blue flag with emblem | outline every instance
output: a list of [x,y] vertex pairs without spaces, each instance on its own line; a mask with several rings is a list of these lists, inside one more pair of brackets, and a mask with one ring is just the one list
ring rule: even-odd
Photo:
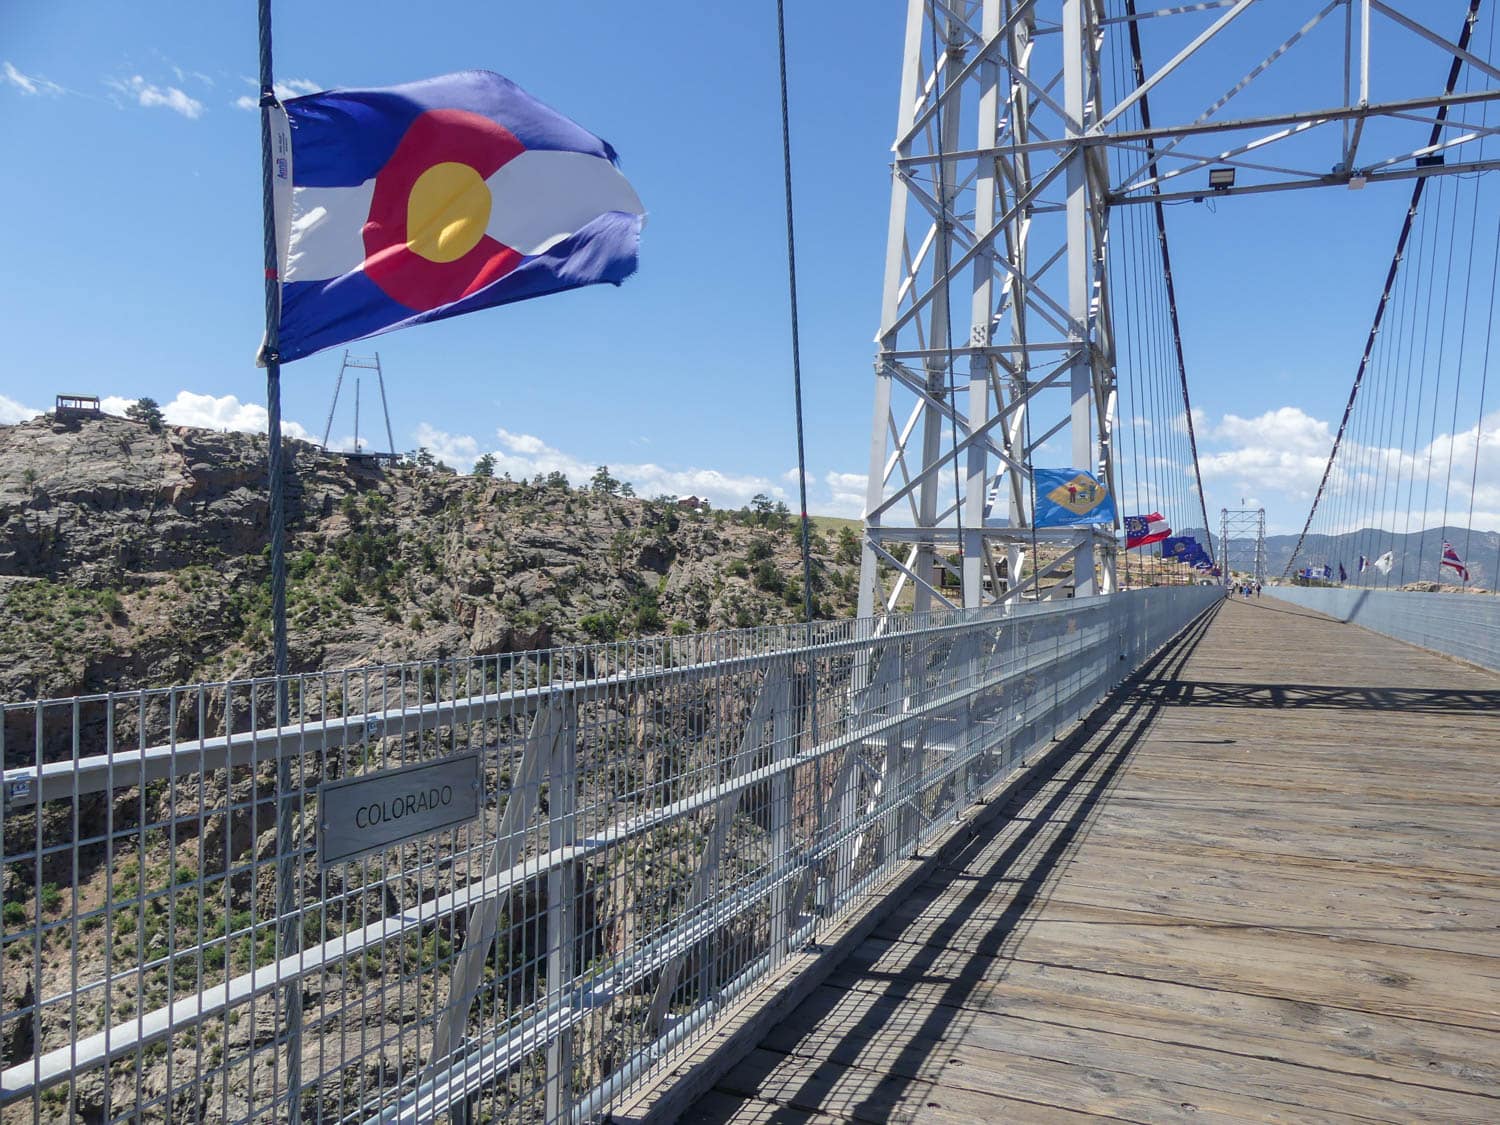
[[283,362],[377,333],[601,282],[619,284],[635,270],[644,207],[616,165],[611,146],[496,73],[474,70],[384,89],[331,89],[270,107],[281,307],[275,351]]
[[1197,566],[1201,564],[1213,565],[1202,545],[1193,536],[1168,537],[1162,541],[1161,553],[1163,558],[1171,558],[1191,566]]
[[1106,487],[1089,472],[1074,468],[1034,469],[1035,505],[1034,526],[1038,528],[1090,526],[1096,524],[1115,524],[1116,510],[1113,498]]

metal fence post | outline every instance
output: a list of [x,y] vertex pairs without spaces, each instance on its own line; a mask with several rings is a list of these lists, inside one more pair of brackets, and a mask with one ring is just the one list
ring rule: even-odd
[[[552,1003],[561,1003],[565,990],[575,987],[575,977],[578,931],[578,867],[575,860],[554,865],[547,874],[547,996]],[[551,851],[574,846],[577,841],[577,699],[568,693],[560,736],[554,741],[549,772],[549,801],[548,841]],[[546,1119],[550,1123],[569,1119],[573,1102],[573,1032],[570,1028],[557,1034],[549,1043],[547,1052]]]
[[[494,846],[484,876],[491,880],[518,861],[525,845],[525,832],[536,806],[542,777],[555,755],[555,747],[565,725],[559,707],[553,701],[539,709],[528,732],[511,791],[497,824]],[[470,910],[465,929],[465,942],[455,962],[450,981],[448,1001],[436,1027],[428,1074],[445,1061],[464,1037],[470,1007],[483,975],[484,965],[493,943],[507,895],[491,895]]]
[[[793,824],[793,778],[790,772],[781,772],[773,778],[770,789],[769,831],[773,870],[781,870],[789,864],[794,843]],[[790,677],[783,677],[772,703],[772,762],[780,762],[794,756],[800,748],[796,745],[798,729],[794,713]],[[788,882],[784,880],[777,885],[772,897],[771,912],[771,948],[773,958],[778,959],[788,951],[788,938],[793,902]]]
[[[726,780],[733,783],[756,768],[758,753],[767,727],[780,729],[772,719],[789,710],[790,686],[789,667],[778,660],[770,666],[753,705]],[[691,915],[710,899],[720,861],[742,798],[742,791],[738,791],[715,802],[713,825],[708,832],[693,878],[684,912]],[[660,1033],[678,983],[686,953],[673,956],[659,977],[648,1012],[647,1026],[653,1035]],[[704,953],[699,1001],[706,1003],[711,999],[712,958]]]
[[[291,681],[280,667],[274,681],[275,715],[280,734],[276,743],[277,764],[276,904],[278,914],[276,948],[277,957],[282,960],[295,956],[302,948],[300,886],[297,857],[297,832],[303,801],[301,779],[294,774],[292,758],[283,742],[290,712],[288,695]],[[281,991],[287,1055],[286,1076],[289,1120],[299,1120],[302,1090],[301,1067],[303,1008],[303,989],[301,980],[291,980]],[[300,774],[301,745],[299,741],[297,753]]]

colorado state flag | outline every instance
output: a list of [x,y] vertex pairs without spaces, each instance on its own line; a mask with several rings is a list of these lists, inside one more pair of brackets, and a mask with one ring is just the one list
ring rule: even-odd
[[1034,469],[1033,476],[1035,495],[1034,526],[1038,528],[1084,526],[1105,523],[1113,525],[1117,517],[1114,501],[1107,488],[1091,474],[1083,470],[1067,468],[1063,469]]
[[612,147],[499,75],[485,71],[470,71],[384,89],[328,91],[292,99],[271,110],[281,288],[278,354],[286,362],[325,348],[394,329],[600,282],[619,283],[635,271],[643,205],[616,165]]

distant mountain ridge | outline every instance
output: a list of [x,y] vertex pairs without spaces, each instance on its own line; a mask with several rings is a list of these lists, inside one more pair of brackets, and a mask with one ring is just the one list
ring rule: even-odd
[[[1297,568],[1328,563],[1336,573],[1341,562],[1347,571],[1349,584],[1385,588],[1420,581],[1460,584],[1451,570],[1438,571],[1443,540],[1450,541],[1468,566],[1471,586],[1496,589],[1495,577],[1500,571],[1500,532],[1472,530],[1453,525],[1402,534],[1367,528],[1332,536],[1310,532],[1297,559]],[[1267,575],[1279,579],[1290,561],[1300,536],[1294,534],[1266,536]],[[1361,553],[1373,560],[1387,550],[1393,551],[1394,565],[1388,577],[1372,569],[1360,575],[1356,566]],[[1251,569],[1250,542],[1236,539],[1231,548],[1230,566],[1238,571]],[[1184,532],[1204,540],[1201,528]],[[1216,558],[1220,548],[1216,530],[1213,537]]]

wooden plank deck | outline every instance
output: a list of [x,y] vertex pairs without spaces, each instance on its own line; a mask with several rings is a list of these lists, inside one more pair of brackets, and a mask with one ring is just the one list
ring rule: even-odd
[[692,1122],[990,1122],[1111,1117],[1141,1120],[1500,1121],[1500,677],[1267,598],[1227,603],[1198,634],[1186,636],[1097,732],[1051,756],[1012,801],[1014,811],[935,876],[683,1119]]

